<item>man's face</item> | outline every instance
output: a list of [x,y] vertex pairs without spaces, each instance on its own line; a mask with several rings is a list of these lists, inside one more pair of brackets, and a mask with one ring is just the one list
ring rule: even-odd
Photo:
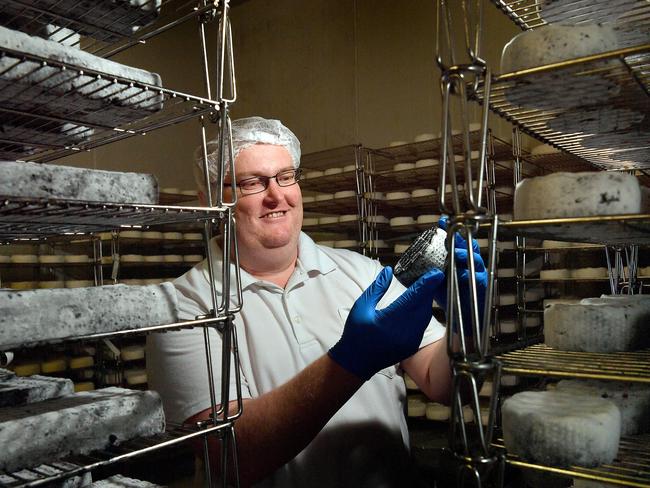
[[[240,248],[244,248],[250,251],[278,248],[291,245],[297,247],[298,240],[303,218],[302,197],[300,186],[296,184],[280,188],[275,179],[271,179],[266,190],[254,194],[242,195],[238,189],[238,199],[235,211],[237,222],[237,235]],[[236,158],[236,181],[239,182],[247,178],[258,176],[272,177],[281,171],[293,168],[292,158],[283,146],[256,144],[241,151]],[[231,196],[228,184],[225,196],[227,201]]]

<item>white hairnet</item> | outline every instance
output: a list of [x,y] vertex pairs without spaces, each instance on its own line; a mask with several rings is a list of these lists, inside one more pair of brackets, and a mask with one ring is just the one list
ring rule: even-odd
[[[287,128],[278,120],[252,116],[231,121],[232,130],[233,160],[235,160],[241,151],[255,144],[266,144],[277,145],[285,147],[291,156],[295,168],[299,167],[301,154],[299,141],[292,131]],[[216,181],[218,170],[218,155],[220,140],[216,138],[207,143],[209,172],[211,181]],[[203,162],[202,148],[200,146],[196,152],[195,162],[202,168]],[[228,170],[228,164],[226,164],[226,173]]]

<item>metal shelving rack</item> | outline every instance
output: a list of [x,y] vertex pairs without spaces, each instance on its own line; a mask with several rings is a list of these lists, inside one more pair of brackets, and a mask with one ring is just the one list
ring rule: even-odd
[[[208,270],[212,287],[212,308],[206,315],[178,323],[60,339],[65,341],[91,340],[198,327],[203,329],[212,409],[211,419],[189,427],[169,426],[165,434],[145,439],[136,439],[121,446],[75,458],[74,466],[62,470],[60,462],[52,463],[47,470],[32,469],[29,477],[10,473],[0,473],[2,486],[41,486],[194,439],[203,441],[206,484],[213,487],[211,464],[207,447],[209,436],[216,436],[221,444],[222,486],[239,485],[234,423],[242,411],[241,386],[237,382],[235,396],[238,405],[234,410],[229,406],[230,390],[229,381],[223,381],[221,391],[215,391],[212,379],[214,375],[209,333],[211,329],[223,336],[221,376],[229,379],[232,366],[238,379],[239,367],[234,316],[241,308],[241,290],[235,226],[233,211],[236,200],[225,200],[223,177],[227,169],[233,170],[229,106],[237,99],[228,0],[219,2],[204,0],[184,4],[167,18],[163,27],[141,29],[136,36],[114,36],[109,27],[93,26],[74,18],[78,12],[56,12],[43,8],[30,7],[19,0],[8,0],[4,7],[19,8],[18,16],[31,13],[31,25],[54,23],[84,31],[92,27],[102,41],[93,41],[88,49],[101,56],[108,57],[136,44],[141,44],[160,33],[193,19],[198,21],[206,94],[204,98],[111,76],[107,79],[102,73],[80,68],[73,65],[3,49],[3,54],[18,57],[18,64],[32,62],[43,68],[53,68],[56,74],[65,72],[90,83],[125,84],[136,95],[149,93],[163,104],[162,110],[136,122],[114,127],[77,120],[75,112],[58,117],[49,113],[43,99],[36,95],[29,100],[29,108],[0,103],[0,113],[38,121],[26,123],[25,128],[47,129],[48,124],[68,124],[72,127],[94,127],[95,133],[75,146],[66,143],[38,144],[21,140],[0,140],[0,151],[40,162],[47,162],[81,150],[86,150],[193,118],[200,121],[205,181],[210,182],[207,160],[206,119],[219,125],[222,149],[217,156],[217,183],[212,187],[207,183],[207,206],[136,205],[21,198],[0,196],[0,242],[30,242],[78,239],[93,233],[118,229],[199,222],[203,227],[203,243],[209,264]],[[216,92],[213,99],[207,59],[205,24],[216,19],[218,23]],[[222,290],[215,290],[210,240],[220,225],[224,240]],[[35,148],[25,155],[24,142]],[[230,300],[232,287],[237,291],[234,304]],[[231,263],[235,268],[234,283],[230,274]]]
[[[453,10],[446,0],[438,0],[438,61],[443,72],[443,99],[445,114],[454,95],[459,95],[461,121],[467,112],[466,101],[474,100],[516,125],[521,131],[567,152],[575,158],[561,163],[554,155],[543,155],[532,159],[553,171],[566,170],[563,164],[569,164],[573,171],[599,168],[622,170],[640,170],[642,180],[647,164],[648,131],[639,125],[631,124],[631,128],[591,138],[577,133],[580,129],[566,135],[549,127],[548,122],[564,114],[588,112],[588,107],[578,100],[602,86],[619,86],[621,91],[609,101],[599,102],[598,107],[633,108],[644,114],[650,113],[648,66],[650,49],[647,38],[650,8],[646,2],[637,2],[618,20],[620,29],[626,32],[626,47],[610,52],[494,76],[479,55],[482,21],[480,2],[465,0]],[[522,348],[499,353],[495,359],[503,372],[517,375],[562,378],[585,378],[650,383],[648,349],[626,353],[603,354],[557,351],[542,344],[528,345]],[[509,464],[527,469],[625,486],[650,487],[649,439],[647,435],[622,438],[617,459],[613,464],[589,468],[575,466],[562,468],[526,462],[506,452],[502,439],[495,439],[488,450],[471,457],[465,444],[451,445],[466,472],[474,475],[470,485],[466,476],[459,476],[459,486],[482,486],[493,481],[499,487],[502,480],[493,480],[480,469],[495,458],[505,459]],[[650,233],[650,214],[519,221],[480,222],[495,234],[498,226],[499,234],[517,238],[519,250],[525,249],[525,238],[539,238],[613,246],[622,252],[623,247],[648,244]],[[491,0],[523,30],[544,25],[543,6],[539,0]],[[573,97],[574,105],[567,109],[536,104],[538,108],[524,107],[526,100],[534,106],[535,90],[530,88],[535,84],[545,84],[549,95]],[[455,62],[451,33],[452,17],[460,13],[465,36],[464,54],[469,60],[465,65]],[[440,38],[447,39],[447,54],[451,53],[452,63],[442,63]],[[621,293],[620,275],[612,284],[612,293]],[[629,27],[646,28],[646,33],[635,37]],[[631,264],[634,268],[639,255],[630,247]],[[620,263],[610,263],[610,279],[619,267]],[[605,81],[593,87],[593,75]],[[455,369],[464,364],[457,357],[453,359]],[[460,213],[466,227],[470,220],[461,212]],[[467,163],[459,169],[469,169]],[[450,164],[452,174],[456,168]]]

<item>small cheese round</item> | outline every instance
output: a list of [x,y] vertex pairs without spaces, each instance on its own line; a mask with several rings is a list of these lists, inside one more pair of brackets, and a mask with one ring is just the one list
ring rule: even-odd
[[338,222],[338,216],[326,216],[324,217],[320,217],[318,220],[318,224],[321,225],[328,225],[337,224]]
[[561,391],[526,391],[514,395],[505,401],[502,408],[502,417],[504,441],[508,451],[519,456],[523,459],[552,466],[562,466],[577,465],[590,467],[612,462],[617,455],[621,425],[621,415],[617,406],[611,401],[582,394],[574,394]]
[[39,262],[39,255],[19,254],[15,254],[11,256],[11,262],[19,264],[35,264]]
[[337,175],[343,173],[343,168],[339,167],[335,167],[333,168],[329,168],[324,170],[323,174],[324,176],[328,176]]
[[330,193],[324,193],[326,194],[322,194],[316,195],[315,200],[316,202],[320,202],[332,200],[334,199],[334,194]]
[[356,197],[356,192],[352,190],[344,190],[335,193],[334,196],[335,199],[354,198]]
[[440,218],[440,215],[430,214],[424,214],[417,217],[416,222],[419,225],[428,225],[437,224]]
[[126,346],[120,349],[120,358],[124,361],[132,361],[144,359],[145,355],[145,350],[143,346],[139,345],[132,345],[130,346]]
[[385,198],[387,201],[409,199],[411,195],[410,192],[398,191],[393,191],[395,192],[387,192]]
[[158,231],[146,231],[142,232],[142,238],[144,239],[159,240],[163,239],[163,233]]
[[42,373],[52,373],[65,371],[67,368],[67,358],[62,356],[63,357],[58,357],[46,360],[41,363],[41,369]]
[[149,262],[147,263],[158,262],[163,262],[163,256],[161,255],[144,255],[143,258],[143,262]]
[[63,255],[40,255],[39,258],[39,262],[43,264],[59,264],[65,262],[65,256]]
[[89,368],[94,366],[94,360],[93,356],[82,356],[80,357],[74,357],[70,358],[69,363],[69,369],[76,369]]
[[22,377],[35,375],[41,373],[41,364],[34,362],[26,362],[24,363],[14,364],[12,368],[16,375]]
[[124,263],[140,263],[144,261],[144,256],[137,254],[123,254],[125,255],[120,255],[120,261]]
[[67,263],[88,263],[90,260],[89,256],[85,255],[65,255],[63,260]]
[[335,240],[334,242],[334,246],[332,247],[339,248],[343,248],[347,249],[354,248],[358,247],[359,244],[357,240],[351,240],[347,239],[345,240]]
[[560,150],[550,145],[546,144],[539,144],[531,149],[530,154],[534,156],[552,154],[556,154],[560,152]]
[[376,192],[368,192],[364,193],[364,198],[371,200],[380,201],[385,200],[386,196],[383,192],[379,192],[375,191]]
[[350,164],[343,167],[343,171],[344,173],[355,172],[357,168],[356,164]]
[[317,244],[321,246],[330,247],[334,247],[334,242],[336,241],[330,240],[324,240],[322,241],[317,241]]
[[119,237],[122,239],[138,239],[142,238],[143,232],[138,230],[127,230],[123,231],[119,231]]
[[415,220],[413,217],[407,216],[402,216],[400,217],[395,217],[391,218],[389,222],[391,227],[397,227],[410,226],[415,224]]
[[324,171],[318,170],[312,170],[310,171],[306,171],[303,177],[305,179],[312,179],[321,177],[324,175]]
[[426,403],[426,409],[425,414],[427,419],[435,421],[447,421],[450,417],[450,407],[448,406],[433,402]]
[[405,385],[408,390],[419,390],[419,388],[413,379],[406,373],[405,372],[403,376],[405,384]]
[[411,192],[411,197],[415,199],[416,198],[425,198],[433,196],[436,194],[436,191],[432,189],[416,189]]
[[635,176],[622,173],[600,171],[602,172],[555,173],[545,176],[524,179],[516,185],[514,204],[514,215],[516,220],[575,217],[639,213],[641,204],[640,186]]
[[124,378],[127,384],[131,386],[142,385],[147,383],[148,379],[146,369],[141,368],[139,369],[128,369],[124,371]]
[[367,218],[367,222],[371,224],[380,225],[385,225],[390,223],[388,222],[390,222],[388,218],[382,215],[372,215]]
[[184,241],[185,240],[202,240],[203,238],[203,234],[198,232],[188,232],[183,234]]
[[178,263],[183,262],[183,256],[181,255],[164,255],[163,258],[163,262],[170,263]]
[[184,235],[180,232],[170,231],[168,232],[163,232],[163,236],[162,234],[163,239],[168,240],[182,240]]
[[426,403],[424,397],[420,395],[410,396],[407,399],[407,413],[409,417],[421,417],[425,416],[426,412]]
[[65,288],[65,281],[63,280],[55,280],[53,281],[45,281],[39,282],[39,288],[43,289],[64,288]]
[[545,280],[560,280],[569,279],[571,276],[571,269],[551,269],[547,270],[540,270],[540,279]]
[[394,253],[399,255],[404,253],[407,250],[410,245],[408,244],[404,244],[397,243],[394,247]]
[[359,218],[357,214],[344,214],[346,215],[341,215],[339,218],[339,223],[344,223],[357,222]]
[[95,389],[95,384],[92,382],[81,382],[77,383],[74,383],[74,391],[77,392],[91,391]]
[[600,279],[609,277],[608,269],[604,267],[587,267],[585,268],[571,269],[571,277],[578,279]]
[[199,254],[191,254],[187,255],[183,255],[183,262],[190,263],[194,263],[202,261],[204,259],[203,255]]
[[385,241],[380,239],[378,240],[371,240],[367,243],[369,248],[380,249],[388,249],[392,247]]
[[433,167],[439,164],[439,161],[435,159],[422,159],[415,162],[415,167],[416,169]]
[[407,171],[415,168],[415,163],[398,163],[393,166],[393,170],[394,172]]
[[435,134],[431,133],[423,133],[415,136],[414,141],[415,142],[421,142],[435,139],[436,138]]
[[315,217],[304,217],[303,220],[302,226],[304,227],[308,227],[317,226],[319,222],[319,218]]
[[408,141],[398,140],[396,141],[392,141],[389,143],[389,147],[395,147],[404,145],[408,144]]
[[94,281],[90,280],[66,280],[65,283],[65,287],[68,288],[82,288],[91,287],[95,285]]

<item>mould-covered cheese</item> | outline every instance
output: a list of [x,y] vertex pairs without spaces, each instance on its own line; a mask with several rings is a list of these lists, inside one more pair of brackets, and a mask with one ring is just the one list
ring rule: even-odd
[[20,377],[13,375],[10,371],[0,369],[0,407],[8,407],[15,406],[43,401],[48,399],[60,397],[74,392],[73,382],[68,379],[36,375],[28,377]]
[[607,215],[639,213],[641,208],[641,193],[638,181],[633,175],[616,172],[584,172],[572,173],[560,172],[538,177],[527,178],[517,184],[515,191],[514,216],[517,220]]
[[59,340],[69,337],[175,323],[177,318],[176,295],[172,283],[163,283],[159,285],[139,286],[117,285],[70,289],[43,289],[23,291],[0,290],[0,351],[18,347]]
[[85,454],[97,449],[103,449],[131,438],[156,434],[164,430],[165,423],[161,400],[157,393],[150,391],[135,391],[112,387],[90,392],[77,393],[60,398],[14,408],[0,409],[0,444],[4,447],[0,453],[0,470],[12,471],[41,464],[45,462],[75,454]]
[[621,425],[621,415],[617,406],[611,401],[583,394],[576,394],[563,391],[545,391],[541,392],[527,391],[513,395],[505,401],[502,408],[502,417],[504,441],[508,451],[526,460],[553,466],[562,466],[577,465],[590,467],[612,462],[617,455]]
[[63,199],[68,200],[96,202],[157,204],[158,200],[158,184],[154,175],[146,174],[106,171],[65,166],[22,162],[0,162],[0,195],[11,197]]

